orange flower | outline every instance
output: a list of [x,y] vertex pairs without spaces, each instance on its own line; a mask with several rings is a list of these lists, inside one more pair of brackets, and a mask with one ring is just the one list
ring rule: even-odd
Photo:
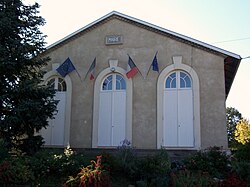
[[97,161],[95,167],[100,167],[101,166],[101,162],[102,156],[102,155],[96,157],[97,159]]

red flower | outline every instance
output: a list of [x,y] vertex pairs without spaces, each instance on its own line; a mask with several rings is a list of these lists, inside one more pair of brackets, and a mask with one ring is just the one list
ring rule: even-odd
[[96,168],[101,166],[101,163],[102,155],[98,156],[96,156],[97,160],[95,167],[96,167]]

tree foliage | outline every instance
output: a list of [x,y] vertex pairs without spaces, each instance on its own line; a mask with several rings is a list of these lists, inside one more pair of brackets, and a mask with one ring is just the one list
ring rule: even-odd
[[238,143],[237,142],[235,139],[235,132],[237,123],[242,119],[242,114],[236,109],[232,107],[227,107],[226,110],[227,127],[228,140],[229,146],[230,147],[231,147]]
[[245,144],[249,142],[250,142],[250,124],[248,120],[244,119],[243,119],[241,120],[240,120],[236,127],[235,135],[235,139],[240,143],[244,145]]
[[0,137],[5,141],[5,147],[21,149],[28,151],[33,147],[39,147],[41,144],[42,138],[34,134],[48,125],[47,119],[53,117],[53,114],[56,109],[56,102],[53,98],[55,91],[51,88],[42,84],[42,78],[45,72],[41,70],[49,59],[40,57],[41,52],[45,51],[44,44],[45,46],[44,36],[38,28],[46,23],[43,18],[37,15],[39,6],[36,2],[34,5],[26,5],[20,0],[1,0],[0,3],[0,119]]

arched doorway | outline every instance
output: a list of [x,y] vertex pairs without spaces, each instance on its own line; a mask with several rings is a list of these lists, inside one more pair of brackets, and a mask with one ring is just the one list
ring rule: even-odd
[[[197,74],[194,69],[190,66],[182,63],[182,56],[173,56],[173,64],[170,65],[163,69],[158,78],[157,85],[157,148],[178,149],[184,149],[199,150],[201,146],[200,119],[200,99],[199,78]],[[178,126],[180,122],[181,127]]]
[[55,98],[58,102],[57,107],[57,112],[54,117],[54,119],[50,119],[49,122],[49,126],[46,127],[46,130],[44,127],[41,131],[41,134],[44,139],[45,143],[45,146],[64,146],[64,142],[65,136],[64,138],[65,131],[64,133],[65,127],[65,119],[66,99],[66,94],[67,88],[66,83],[63,78],[57,77],[53,77],[47,81],[47,84],[53,87],[56,91]]
[[170,73],[167,77],[165,81],[164,90],[163,119],[163,146],[168,147],[194,147],[194,123],[193,118],[194,120],[193,107],[193,99],[192,80],[190,76],[186,72],[182,71],[175,71]]
[[99,107],[98,133],[98,146],[118,146],[126,137],[126,97],[126,82],[124,78],[121,74],[113,73],[108,75],[103,79],[100,90]]

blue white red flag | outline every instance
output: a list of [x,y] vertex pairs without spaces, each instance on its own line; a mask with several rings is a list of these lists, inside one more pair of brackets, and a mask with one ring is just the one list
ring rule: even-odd
[[95,78],[95,74],[96,60],[96,56],[95,58],[91,64],[88,70],[84,79],[84,81],[90,72],[90,77],[89,78],[90,80],[94,80]]
[[138,72],[138,71],[137,67],[133,61],[129,55],[129,57],[128,64],[129,68],[128,72],[126,74],[127,78],[131,78],[137,74]]

